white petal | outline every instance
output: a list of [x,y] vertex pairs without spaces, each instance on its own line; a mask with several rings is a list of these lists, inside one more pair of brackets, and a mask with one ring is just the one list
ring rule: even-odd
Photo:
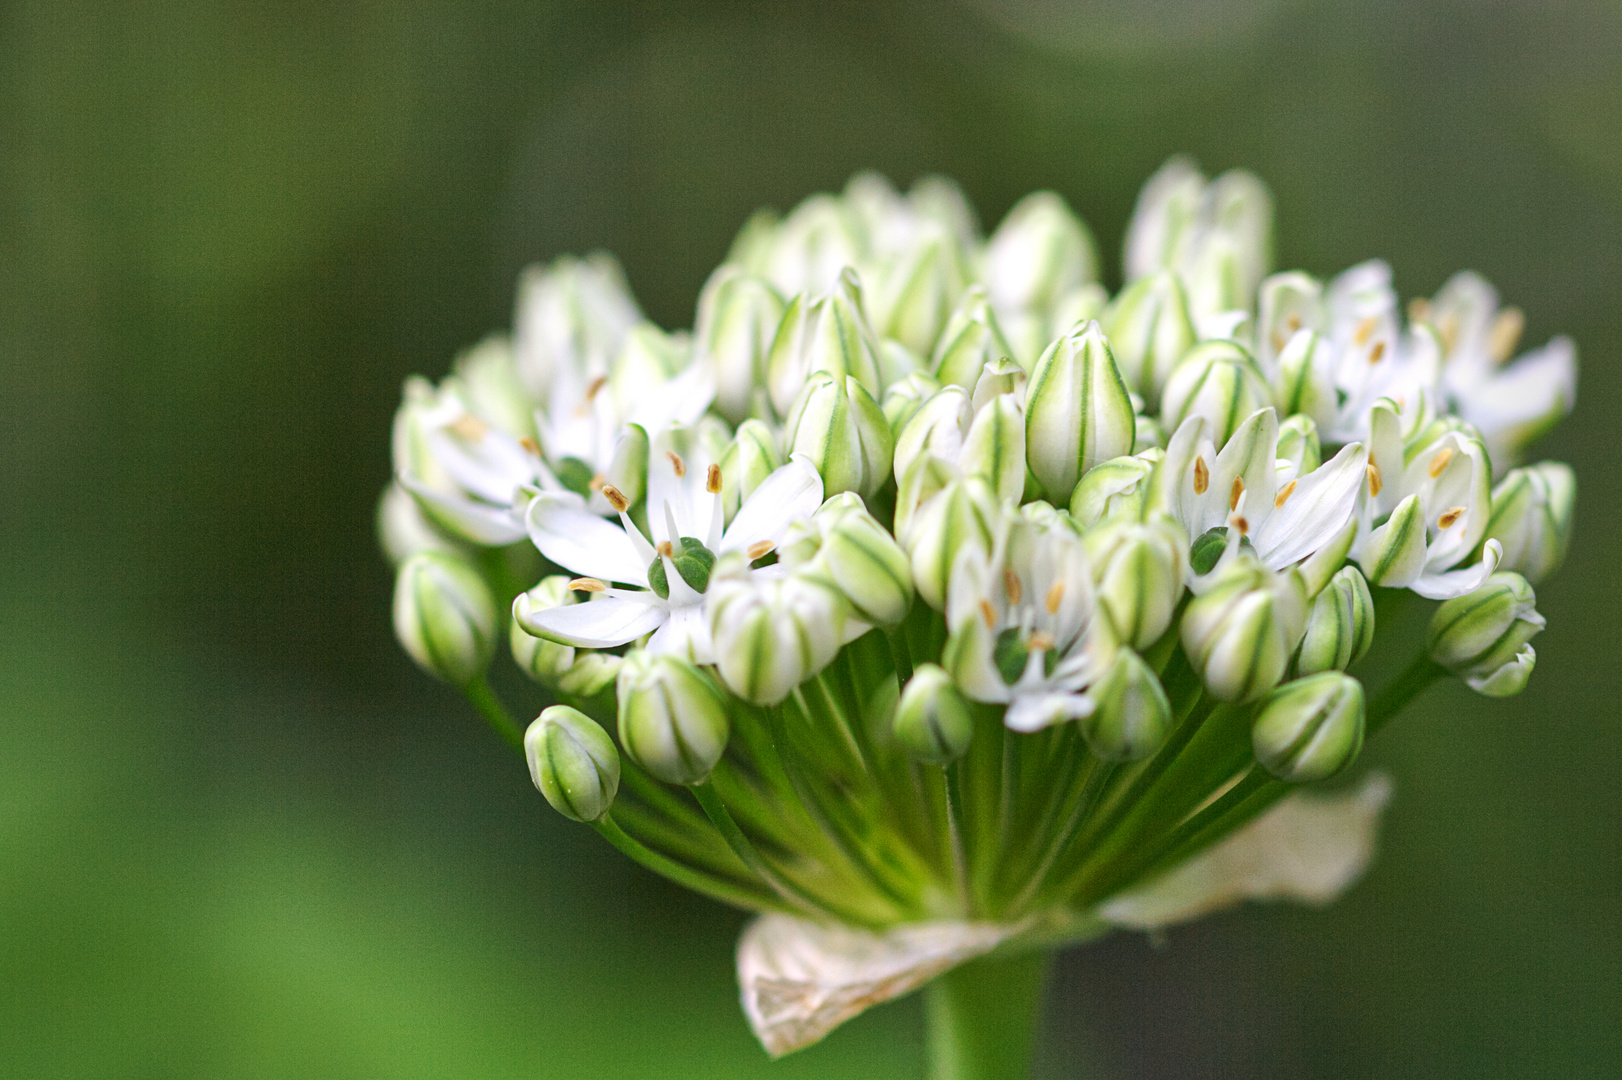
[[823,479],[808,459],[797,455],[788,463],[773,471],[744,502],[723,535],[720,551],[743,550],[755,543],[766,540],[777,542],[792,522],[810,517],[823,501]]
[[1203,853],[1147,883],[1102,904],[1097,912],[1106,920],[1122,927],[1147,930],[1183,922],[1245,900],[1293,899],[1320,906],[1336,898],[1362,875],[1373,855],[1376,826],[1392,789],[1389,779],[1378,773],[1370,775],[1354,793],[1320,798],[1303,793],[1291,795],[1267,813]]
[[902,996],[955,966],[986,953],[1020,930],[1018,926],[959,922],[933,922],[902,925],[881,933],[840,926],[826,926],[777,913],[759,917],[745,929],[738,946],[737,967],[744,1009],[754,1032],[770,1055],[777,1057],[817,1042],[837,1026],[877,1004]]
[[1091,698],[1083,694],[1042,692],[1021,693],[1017,691],[1005,714],[1005,726],[1014,731],[1025,733],[1034,732],[1059,723],[1091,715],[1095,706]]
[[1409,585],[1410,589],[1421,596],[1435,600],[1444,600],[1466,595],[1478,589],[1496,568],[1502,556],[1502,546],[1498,540],[1492,538],[1484,546],[1482,560],[1472,566],[1440,572],[1425,572]]
[[568,501],[542,494],[531,502],[526,518],[530,538],[544,556],[573,573],[609,581],[646,585],[646,562],[639,558],[634,544],[623,528],[618,527]]
[[584,648],[611,648],[634,640],[660,627],[669,613],[649,595],[650,602],[619,596],[610,596],[583,603],[572,604],[530,612],[525,626],[538,634],[567,645]]
[[442,520],[449,529],[477,544],[488,546],[503,546],[523,539],[524,532],[517,513],[509,506],[494,506],[478,503],[469,499],[446,495],[433,491],[406,474],[399,474],[399,482],[418,499],[429,516]]
[[1279,570],[1315,552],[1337,534],[1352,517],[1366,473],[1367,455],[1361,445],[1354,443],[1342,449],[1335,457],[1304,477],[1299,478],[1284,505],[1273,510],[1251,539],[1268,568]]
[[709,664],[714,662],[710,631],[702,605],[694,604],[670,609],[668,618],[648,642],[647,651],[656,654],[674,654],[697,664]]

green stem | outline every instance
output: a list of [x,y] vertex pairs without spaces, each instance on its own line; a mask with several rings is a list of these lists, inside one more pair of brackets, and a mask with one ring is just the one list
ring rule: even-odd
[[1448,673],[1432,660],[1426,652],[1421,652],[1410,663],[1407,668],[1381,690],[1368,705],[1365,724],[1365,737],[1373,735],[1430,685]]
[[752,911],[772,910],[793,913],[791,909],[775,896],[721,881],[669,859],[649,849],[627,834],[614,821],[610,813],[592,824],[593,828],[621,852],[644,867],[689,889],[733,905]]
[[475,708],[501,737],[522,755],[524,751],[524,731],[496,697],[485,676],[480,675],[464,688],[464,694]]
[[740,860],[758,877],[785,901],[801,913],[816,919],[827,914],[817,902],[794,887],[769,866],[752,843],[738,826],[711,783],[707,779],[689,788],[711,822]]
[[949,834],[955,880],[965,912],[972,915],[975,911],[973,894],[970,887],[966,851],[962,802],[960,765],[958,761],[954,761],[943,768],[946,797]]
[[983,957],[953,969],[926,986],[925,1000],[930,1080],[1028,1080],[1037,1022],[1040,1014],[1050,957],[1046,951],[1034,951],[1014,957]]
[[904,626],[898,626],[885,631],[898,679],[898,686],[903,689],[913,676],[914,668],[909,645],[906,636]]

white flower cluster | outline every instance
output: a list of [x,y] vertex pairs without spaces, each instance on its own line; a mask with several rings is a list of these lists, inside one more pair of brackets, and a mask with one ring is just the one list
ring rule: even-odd
[[[1464,272],[1403,310],[1385,263],[1362,263],[1328,280],[1273,270],[1271,195],[1247,172],[1210,179],[1176,158],[1145,185],[1126,236],[1124,289],[1109,295],[1089,228],[1050,191],[1022,199],[988,238],[955,185],[930,177],[903,195],[874,174],[747,225],[700,294],[693,332],[668,333],[645,320],[611,257],[564,258],[524,276],[513,333],[473,348],[440,385],[411,379],[393,431],[395,475],[379,514],[384,547],[398,565],[397,633],[422,666],[479,696],[498,632],[496,598],[516,592],[508,633],[518,664],[565,702],[537,719],[526,742],[537,783],[566,815],[596,823],[650,866],[729,901],[829,921],[880,927],[940,916],[1011,919],[1096,904],[1228,835],[1292,785],[1340,772],[1375,723],[1359,680],[1345,673],[1375,643],[1375,604],[1406,592],[1443,603],[1421,652],[1407,695],[1444,668],[1489,695],[1521,690],[1536,660],[1528,640],[1543,624],[1529,588],[1560,565],[1569,539],[1575,480],[1563,463],[1517,467],[1523,449],[1573,406],[1575,349],[1564,337],[1514,360],[1524,320],[1477,275]],[[597,724],[618,717],[619,749]]]

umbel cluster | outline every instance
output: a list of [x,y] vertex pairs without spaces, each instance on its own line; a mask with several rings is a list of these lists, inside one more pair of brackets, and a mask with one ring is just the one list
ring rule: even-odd
[[[1123,290],[1108,294],[1089,227],[1053,192],[1026,196],[987,238],[959,188],[932,176],[902,194],[876,174],[747,223],[700,293],[692,331],[668,332],[644,318],[612,256],[563,257],[523,274],[513,329],[467,350],[444,380],[409,379],[393,431],[394,479],[380,505],[381,542],[398,571],[394,616],[399,641],[423,668],[457,687],[517,742],[485,674],[503,649],[556,700],[520,737],[536,786],[562,815],[592,824],[631,857],[706,895],[815,926],[873,931],[956,919],[1061,940],[1126,891],[1162,877],[1261,816],[1298,786],[1342,772],[1374,729],[1443,672],[1495,697],[1519,692],[1534,669],[1534,585],[1558,568],[1568,546],[1575,478],[1565,463],[1521,464],[1522,450],[1573,406],[1575,347],[1563,337],[1517,357],[1523,316],[1469,271],[1403,306],[1384,262],[1365,262],[1328,279],[1273,269],[1271,195],[1250,173],[1210,178],[1176,158],[1145,184],[1125,237]],[[1439,600],[1423,641],[1377,634],[1377,610]],[[1353,672],[1373,646],[1403,673],[1372,695]]]

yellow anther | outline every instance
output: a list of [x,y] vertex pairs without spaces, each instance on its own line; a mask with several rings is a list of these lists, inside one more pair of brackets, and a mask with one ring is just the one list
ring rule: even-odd
[[1453,526],[1465,513],[1465,507],[1460,506],[1451,508],[1440,516],[1437,523],[1439,529],[1446,530]]
[[1030,634],[1026,646],[1033,651],[1042,650],[1044,651],[1054,649],[1055,641],[1048,633],[1037,631]]
[[1048,614],[1057,614],[1065,592],[1065,585],[1064,581],[1058,581],[1051,586],[1045,597],[1045,606]]
[[1378,320],[1376,316],[1368,316],[1359,323],[1354,333],[1354,341],[1360,347],[1368,343],[1377,325]]
[[568,589],[572,591],[585,592],[600,592],[605,591],[607,587],[602,581],[592,578],[581,577],[571,580],[568,584]]
[[1279,493],[1275,499],[1275,508],[1281,508],[1287,501],[1293,493],[1297,486],[1298,481],[1292,479]]
[[1242,516],[1236,516],[1231,519],[1232,526],[1238,530],[1241,536],[1247,536],[1250,527],[1247,519]]
[[996,624],[996,613],[989,601],[982,599],[979,603],[979,610],[988,628],[994,628]]
[[1012,570],[1005,568],[1003,572],[1003,582],[1006,594],[1010,604],[1018,605],[1022,597],[1022,586],[1019,578]]
[[776,544],[770,540],[762,540],[749,545],[746,549],[746,554],[750,561],[758,560],[773,551]]
[[1209,471],[1202,457],[1197,457],[1194,464],[1194,490],[1197,495],[1203,495],[1209,487]]
[[588,384],[585,390],[584,397],[588,402],[594,399],[596,395],[600,392],[607,382],[607,375],[596,375]]
[[656,551],[658,555],[665,557],[671,557],[674,553],[674,549],[673,545],[669,540],[659,542],[656,546]]
[[713,463],[708,466],[706,477],[706,491],[711,494],[720,494],[722,486],[722,476],[720,467]]
[[1381,472],[1376,463],[1371,460],[1367,465],[1366,470],[1370,497],[1379,495],[1383,486]]
[[618,488],[611,484],[605,483],[601,487],[601,492],[614,511],[621,513],[626,512],[630,505],[629,501]]
[[1245,489],[1242,477],[1236,476],[1232,485],[1230,492],[1230,511],[1236,510],[1241,496]]
[[541,452],[539,444],[533,439],[526,436],[519,439],[520,446],[528,452],[536,456],[540,456]]
[[686,468],[684,460],[677,454],[673,451],[666,451],[666,456],[671,465],[675,475],[678,478],[685,478]]
[[1386,341],[1382,341],[1376,342],[1370,352],[1369,359],[1370,364],[1377,364],[1383,359],[1386,347]]
[[479,441],[488,433],[489,428],[482,420],[470,413],[464,413],[447,426],[457,436],[468,441]]
[[595,473],[588,482],[588,489],[594,491],[601,491],[607,484],[607,479],[602,473]]
[[1489,355],[1494,363],[1501,364],[1509,358],[1518,344],[1524,329],[1524,316],[1520,309],[1512,307],[1501,310],[1494,320],[1489,333]]
[[1450,447],[1443,447],[1432,459],[1428,468],[1428,474],[1433,479],[1439,477],[1449,464],[1454,454],[1454,450]]

